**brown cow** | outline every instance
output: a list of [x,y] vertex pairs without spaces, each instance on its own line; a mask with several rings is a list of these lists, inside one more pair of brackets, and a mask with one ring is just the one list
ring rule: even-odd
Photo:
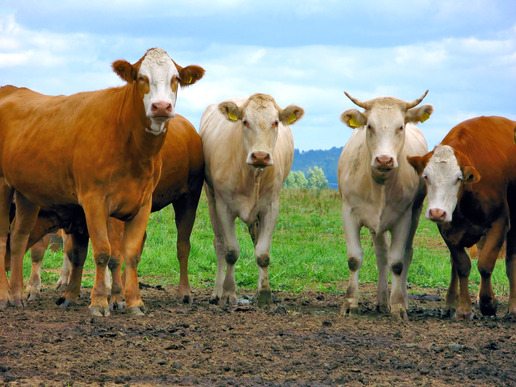
[[[15,305],[22,306],[23,281],[22,260],[30,234],[34,227],[40,208],[50,210],[62,217],[68,216],[72,220],[71,212],[83,213],[92,244],[96,267],[95,281],[91,293],[90,311],[95,315],[109,314],[108,296],[104,278],[111,251],[108,233],[108,220],[110,216],[126,221],[123,246],[126,268],[125,300],[130,311],[140,314],[143,304],[138,287],[137,268],[143,239],[152,204],[152,192],[158,181],[161,165],[158,155],[165,139],[166,121],[173,117],[178,87],[192,84],[203,76],[204,70],[197,66],[180,67],[161,49],[150,49],[134,65],[122,59],[114,62],[113,69],[127,84],[123,86],[92,92],[84,92],[68,96],[46,96],[27,89],[7,86],[0,89],[0,241],[0,308],[4,308],[9,300]],[[85,254],[88,242],[87,234],[77,232],[71,235],[79,255]],[[12,268],[10,288],[6,277],[4,260],[9,231],[11,248]],[[16,190],[16,215],[13,227],[9,230],[9,209]]]
[[[177,255],[180,265],[179,295],[185,303],[191,302],[191,292],[188,280],[188,272],[187,268],[190,249],[190,237],[204,180],[204,162],[201,139],[192,124],[184,117],[177,115],[174,119],[168,121],[167,136],[160,153],[162,164],[160,179],[154,191],[152,199],[152,211],[158,211],[172,203],[174,208],[177,231]],[[116,264],[121,255],[120,248],[122,230],[120,226],[110,225],[115,228],[110,234],[113,260],[109,265],[112,271],[114,284],[110,303],[112,308],[121,307],[120,266]],[[38,297],[40,286],[40,262],[47,238],[43,236],[42,243],[38,242],[31,248],[33,265],[32,267],[29,294],[29,300]],[[80,278],[72,273],[83,265],[76,264],[74,269],[71,262],[77,262],[73,257],[74,246],[70,238],[64,237],[64,259],[62,273],[57,285],[66,290],[71,278]],[[66,293],[60,300],[61,305],[66,306],[79,294]],[[81,283],[70,285],[75,289],[79,288]],[[39,236],[31,235],[31,240]],[[40,217],[39,222],[46,221]],[[113,219],[109,222],[117,222]]]
[[434,150],[421,157],[409,157],[410,162],[426,182],[428,201],[427,217],[437,223],[440,232],[450,251],[452,262],[452,274],[446,301],[448,310],[458,318],[472,318],[471,302],[468,290],[468,279],[472,262],[464,249],[482,240],[482,244],[478,260],[478,268],[482,278],[479,296],[479,305],[481,313],[485,315],[496,315],[496,302],[491,283],[491,276],[500,249],[506,237],[506,269],[510,284],[509,314],[516,317],[516,226],[516,154],[516,145],[514,145],[514,132],[516,122],[502,117],[479,117],[465,121],[454,127]]

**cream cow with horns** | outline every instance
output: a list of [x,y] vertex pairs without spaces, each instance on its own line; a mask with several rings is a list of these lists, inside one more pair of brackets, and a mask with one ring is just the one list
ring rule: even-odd
[[[346,93],[350,100],[365,110],[361,112],[355,109],[345,111],[341,116],[341,120],[355,131],[343,150],[338,163],[338,180],[342,203],[342,213],[347,246],[348,264],[350,271],[350,277],[342,312],[347,313],[358,310],[358,277],[363,258],[363,252],[360,241],[360,229],[365,226],[370,230],[374,244],[379,274],[377,296],[377,306],[380,311],[389,311],[394,315],[407,319],[408,300],[406,286],[408,268],[412,258],[412,242],[416,230],[424,196],[424,184],[407,160],[407,156],[424,155],[427,151],[427,144],[422,133],[413,123],[422,122],[429,117],[433,110],[432,106],[426,105],[416,108],[426,95],[427,91],[420,98],[408,103],[391,97],[377,98],[364,102],[360,101]],[[392,290],[389,298],[387,279],[389,268],[392,273]],[[389,231],[390,240],[386,237]]]

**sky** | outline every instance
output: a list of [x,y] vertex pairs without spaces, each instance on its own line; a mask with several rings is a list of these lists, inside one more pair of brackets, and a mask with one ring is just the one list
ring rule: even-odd
[[0,84],[24,86],[51,96],[124,85],[111,69],[111,63],[119,58],[135,63],[150,47],[162,47],[179,65],[199,64],[207,71],[204,77],[194,85],[180,90],[176,110],[187,118],[198,128],[201,114],[208,105],[261,92],[272,95],[282,108],[294,103],[304,108],[305,116],[292,127],[295,145],[299,150],[320,149],[344,146],[352,131],[340,121],[340,113],[355,106],[343,94],[344,90],[362,101],[386,95],[409,101],[416,99],[428,88],[429,92],[423,103],[433,104],[434,112],[428,121],[420,124],[430,148],[436,145],[453,126],[466,119],[482,115],[500,115],[516,120],[516,1],[512,0],[305,0],[292,1],[206,0],[90,0],[86,1],[52,0],[5,0],[0,3]]

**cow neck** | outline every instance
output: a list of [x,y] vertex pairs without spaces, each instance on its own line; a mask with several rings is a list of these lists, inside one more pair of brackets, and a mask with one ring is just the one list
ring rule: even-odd
[[261,182],[263,173],[263,168],[256,168],[254,172],[254,186],[253,195],[256,203],[259,201],[260,191]]
[[148,159],[153,159],[159,152],[164,142],[166,131],[159,135],[148,132],[150,125],[150,121],[146,116],[142,100],[134,84],[129,84],[124,87],[123,96],[123,101],[121,105],[118,120],[121,127],[127,130],[129,136],[127,143],[130,148],[134,149],[142,162]]

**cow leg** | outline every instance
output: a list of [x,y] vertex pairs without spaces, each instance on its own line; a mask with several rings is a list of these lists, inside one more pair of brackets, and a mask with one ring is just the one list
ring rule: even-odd
[[255,255],[257,264],[259,269],[258,288],[256,299],[258,306],[270,305],[272,302],[272,293],[270,287],[268,269],[270,261],[270,253],[269,253],[272,240],[272,237],[279,211],[279,201],[276,200],[271,203],[269,208],[259,216],[258,231],[256,236]]
[[12,301],[15,306],[23,306],[23,257],[26,251],[30,234],[36,222],[39,211],[39,207],[32,203],[17,191],[16,196],[16,214],[10,238],[11,264],[11,277],[10,286]]
[[454,317],[456,310],[458,306],[459,298],[459,279],[457,269],[455,263],[453,259],[451,259],[451,275],[450,282],[447,293],[446,298],[446,310],[444,316]]
[[80,295],[80,291],[84,264],[87,256],[89,237],[87,233],[72,233],[63,237],[63,241],[64,261],[69,260],[69,273],[67,276],[63,295],[55,302],[63,308],[65,308],[76,302]]
[[215,194],[208,186],[206,190],[207,195],[211,220],[215,236],[214,243],[218,262],[215,283],[215,288],[210,301],[212,303],[217,303],[221,305],[230,304],[235,304],[237,300],[236,295],[236,285],[234,275],[234,266],[239,256],[239,247],[236,238],[235,227],[234,223],[235,219],[221,198],[216,199]]
[[511,228],[511,229],[507,235],[506,244],[507,242],[506,259],[506,272],[509,282],[510,293],[509,297],[508,310],[508,315],[515,319],[516,319],[516,225]]
[[[124,231],[124,223],[121,221],[114,218],[109,218],[108,223],[108,230],[111,249],[111,255],[108,264],[109,271],[106,271],[106,278],[105,276],[106,287],[111,294],[110,301],[110,310],[123,310],[125,307],[124,294],[124,287],[121,272],[121,267],[123,259],[122,251],[122,247]],[[111,273],[111,278],[108,274]]]
[[85,215],[87,227],[90,236],[93,252],[96,269],[94,283],[91,293],[91,299],[89,308],[92,315],[97,316],[107,316],[110,314],[108,302],[108,292],[105,282],[106,270],[111,254],[111,248],[108,235],[108,216],[104,201],[99,198],[93,196],[81,201]]
[[152,202],[150,196],[146,203],[140,209],[135,217],[125,223],[125,229],[123,243],[123,255],[125,262],[125,298],[127,307],[130,312],[137,315],[143,315],[143,311],[144,305],[140,295],[137,269],[141,256],[145,232],[150,214]]
[[343,205],[343,221],[346,241],[348,261],[348,266],[350,271],[350,275],[345,300],[342,307],[342,312],[345,314],[358,313],[358,296],[359,272],[363,259],[363,252],[360,241],[360,226],[352,214],[349,208]]
[[497,306],[497,302],[492,288],[491,277],[493,271],[501,248],[504,241],[507,228],[507,223],[505,217],[493,223],[490,229],[485,236],[483,245],[479,253],[478,264],[478,269],[481,276],[481,284],[479,292],[479,308],[483,316],[484,315],[496,315]]
[[56,289],[59,290],[66,289],[69,283],[72,269],[72,265],[70,255],[69,253],[73,250],[73,243],[70,235],[63,232],[62,234],[63,244],[63,262],[60,274],[60,278],[58,280],[56,284]]
[[391,242],[388,259],[392,274],[392,288],[390,298],[390,307],[392,316],[407,319],[408,302],[407,287],[407,279],[408,271],[412,258],[412,239],[414,234],[412,220],[411,209],[399,220],[393,228],[391,234]]
[[388,313],[389,309],[388,296],[389,298],[388,283],[388,250],[386,237],[386,233],[379,234],[373,234],[373,239],[377,264],[378,272],[377,301],[377,311],[381,313]]
[[0,311],[6,308],[10,299],[9,284],[6,271],[6,265],[8,241],[10,225],[10,210],[13,194],[13,190],[9,188],[3,179],[0,179]]
[[175,211],[175,220],[177,231],[177,258],[179,261],[180,270],[179,287],[179,295],[182,300],[182,302],[187,304],[192,302],[191,288],[190,287],[188,277],[188,260],[191,248],[190,239],[195,219],[197,207],[199,199],[199,195],[193,193],[182,197],[182,198],[172,203]]
[[[471,299],[469,293],[469,288],[468,284],[471,267],[471,261],[464,248],[465,247],[460,247],[449,244],[449,242],[445,240],[451,253],[451,257],[453,261],[452,266],[455,271],[458,278],[459,286],[459,290],[458,305],[455,316],[456,319],[470,319],[473,317],[471,303]],[[451,299],[452,295],[448,293],[447,300]]]
[[28,293],[28,301],[32,301],[37,299],[39,297],[41,289],[41,270],[42,262],[50,241],[50,235],[46,235],[39,241],[30,248],[31,260],[32,261],[30,278],[28,282],[26,290]]
[[223,285],[226,267],[224,239],[222,233],[222,229],[218,217],[216,209],[214,193],[212,189],[206,185],[205,191],[207,196],[210,219],[214,233],[214,240],[213,242],[215,251],[217,258],[217,271],[215,281],[214,291],[213,291],[209,302],[212,304],[218,304],[222,298],[223,290]]

